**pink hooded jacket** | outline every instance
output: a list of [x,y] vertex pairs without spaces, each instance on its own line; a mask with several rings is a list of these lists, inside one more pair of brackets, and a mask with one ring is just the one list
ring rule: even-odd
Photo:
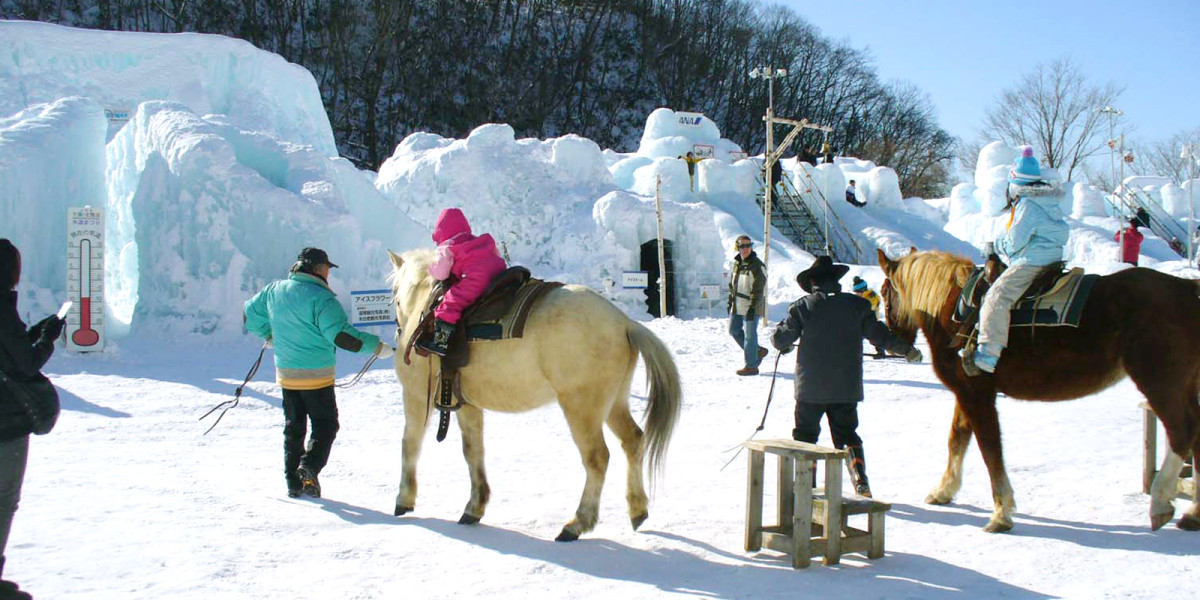
[[498,252],[494,239],[488,234],[474,236],[466,219],[461,210],[457,208],[442,209],[435,224],[432,236],[433,241],[438,244],[436,262],[429,266],[430,275],[439,280],[443,280],[454,274],[460,281],[452,286],[435,312],[436,318],[451,323],[457,323],[463,311],[482,295],[494,277],[506,269],[507,265]]

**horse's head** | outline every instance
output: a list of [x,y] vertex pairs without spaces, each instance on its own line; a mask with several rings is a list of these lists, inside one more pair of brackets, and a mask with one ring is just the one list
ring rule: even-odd
[[406,331],[410,326],[408,320],[419,317],[433,287],[434,281],[427,268],[434,262],[435,254],[431,249],[416,249],[398,255],[389,250],[388,253],[394,268],[389,278],[395,302],[397,320]]
[[949,298],[956,297],[970,272],[972,265],[967,259],[943,252],[917,252],[915,246],[907,256],[894,260],[890,259],[881,249],[877,251],[879,263],[886,277],[880,293],[885,305],[885,314],[888,327],[911,343],[915,338],[918,329],[935,325],[942,314]]

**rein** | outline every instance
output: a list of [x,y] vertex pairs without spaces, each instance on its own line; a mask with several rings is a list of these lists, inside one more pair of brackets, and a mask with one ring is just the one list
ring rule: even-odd
[[758,433],[764,429],[771,401],[773,397],[773,392],[778,371],[778,365],[783,353],[777,355],[772,375],[771,384],[769,389],[762,419],[752,434],[741,443],[734,447],[729,448],[726,452],[738,450],[720,469],[722,471],[738,457],[744,448],[744,442],[753,439]]
[[259,355],[249,371],[241,385],[236,388],[235,395],[233,400],[228,400],[218,404],[198,419],[201,421],[217,410],[228,404],[233,403],[221,412],[214,423],[202,435],[206,435],[215,428],[228,410],[238,405],[243,389],[254,376],[260,367],[269,342],[264,342]]

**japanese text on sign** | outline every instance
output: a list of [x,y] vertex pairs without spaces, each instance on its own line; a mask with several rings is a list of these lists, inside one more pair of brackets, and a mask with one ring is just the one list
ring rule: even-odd
[[352,326],[371,326],[392,324],[395,320],[391,291],[386,289],[374,290],[351,291],[352,316]]

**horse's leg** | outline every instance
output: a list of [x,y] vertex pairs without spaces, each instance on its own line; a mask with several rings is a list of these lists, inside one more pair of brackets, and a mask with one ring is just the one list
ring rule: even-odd
[[1004,466],[1000,428],[996,409],[994,392],[976,392],[974,396],[960,397],[958,403],[974,432],[980,450],[990,475],[994,504],[994,512],[984,530],[988,532],[1005,532],[1013,527],[1012,516],[1015,511],[1015,502],[1011,485]]
[[394,515],[400,516],[414,509],[417,490],[416,469],[429,416],[428,399],[422,394],[408,391],[406,386],[404,394],[405,425],[402,446],[402,477],[396,499]]
[[961,487],[965,453],[973,434],[966,417],[956,402],[948,443],[949,454],[946,470],[939,484],[926,498],[926,503],[938,505],[947,504],[952,501]]
[[[1125,360],[1126,369],[1162,424],[1167,436],[1168,446],[1161,468],[1151,484],[1150,520],[1152,529],[1157,530],[1173,518],[1175,511],[1173,500],[1177,493],[1179,476],[1183,463],[1183,457],[1190,453],[1200,434],[1200,416],[1195,406],[1198,388],[1196,382],[1188,380],[1185,386],[1180,383],[1186,379],[1180,375],[1189,370],[1189,366],[1156,356],[1157,362],[1141,357],[1134,357],[1126,355]],[[1197,509],[1194,505],[1192,511],[1180,520],[1180,528],[1200,527],[1200,521],[1192,521],[1198,517]]]
[[638,529],[648,516],[648,501],[643,482],[643,450],[642,446],[643,432],[632,418],[628,404],[623,394],[614,404],[609,413],[607,421],[610,428],[619,439],[628,462],[627,473],[627,491],[626,496],[631,522],[634,530]]
[[484,465],[483,416],[482,410],[472,405],[464,405],[456,413],[462,436],[463,453],[468,465],[471,483],[471,492],[470,497],[458,524],[475,524],[483,517],[490,493]]
[[605,401],[595,392],[581,392],[559,392],[559,401],[582,459],[586,472],[585,486],[574,518],[565,526],[557,537],[555,541],[574,541],[581,535],[593,529],[598,519],[598,506],[609,458],[609,452],[603,436],[602,425],[604,418],[601,412],[609,403]]

